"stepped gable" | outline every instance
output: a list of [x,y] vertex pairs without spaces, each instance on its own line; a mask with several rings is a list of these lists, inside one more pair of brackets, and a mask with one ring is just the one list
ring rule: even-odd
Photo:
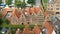
[[8,13],[6,12],[12,11],[11,8],[8,7],[7,9],[6,7],[2,13],[3,17],[4,16]]

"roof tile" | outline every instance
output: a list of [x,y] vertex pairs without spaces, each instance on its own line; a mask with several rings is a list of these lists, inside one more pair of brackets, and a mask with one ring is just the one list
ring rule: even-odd
[[47,34],[52,34],[54,28],[52,27],[54,26],[50,26],[52,25],[47,22],[45,22],[44,26],[47,28],[48,32]]
[[20,16],[17,9],[15,8],[12,13],[12,16],[15,15],[19,18]]
[[4,17],[8,11],[11,11],[11,8],[5,8],[2,14]]
[[35,26],[33,30],[35,34],[40,34],[41,30],[38,26]]

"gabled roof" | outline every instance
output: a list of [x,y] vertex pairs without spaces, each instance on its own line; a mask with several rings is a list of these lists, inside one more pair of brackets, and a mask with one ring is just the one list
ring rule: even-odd
[[31,15],[33,14],[31,13],[33,13],[31,8],[29,7],[25,9],[27,10],[26,11]]
[[50,23],[46,21],[44,25],[44,27],[48,30],[47,34],[52,34],[54,28],[53,27],[51,24],[48,24]]
[[34,6],[32,9],[32,11],[36,14],[37,14],[37,10]]
[[11,8],[5,8],[2,14],[4,17],[8,11],[12,11]]
[[42,10],[41,6],[38,6],[37,11],[40,12]]
[[32,11],[36,14],[37,14],[42,10],[41,6],[36,7],[38,8],[34,7],[33,6]]
[[18,12],[18,9],[15,8],[12,13],[12,16],[15,15],[19,18],[20,16]]

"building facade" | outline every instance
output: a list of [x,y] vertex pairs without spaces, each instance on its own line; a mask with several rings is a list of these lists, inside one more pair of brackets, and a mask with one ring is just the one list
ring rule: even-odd
[[[14,8],[12,11],[10,7],[8,11],[8,8],[5,8],[2,14],[3,16],[3,18],[8,18],[10,20],[11,24],[15,25],[19,24],[23,24],[21,23],[26,24],[43,24],[44,20],[44,14],[43,13],[45,12],[42,11],[40,5],[39,7],[35,8],[37,7],[28,8],[30,7],[23,9],[22,8],[19,12],[17,8]],[[26,9],[27,9],[27,10],[26,11]]]
[[60,0],[48,0],[47,3],[47,11],[49,11],[53,12],[53,10],[56,14],[56,12],[60,12]]

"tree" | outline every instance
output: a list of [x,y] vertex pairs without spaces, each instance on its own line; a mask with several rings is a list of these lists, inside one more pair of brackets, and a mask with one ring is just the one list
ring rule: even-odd
[[27,3],[32,5],[32,7],[35,3],[35,0],[28,0]]
[[2,17],[1,19],[0,17],[0,25],[2,25],[3,21]]
[[47,2],[49,1],[45,0],[41,0],[42,4],[44,10],[46,10],[47,6]]
[[0,0],[0,5],[2,2],[2,0]]
[[26,5],[25,0],[22,2],[19,0],[15,0],[15,7],[16,5],[19,9],[19,7],[24,8]]
[[10,24],[10,21],[7,19],[5,19],[5,23],[8,24]]
[[13,0],[5,0],[7,5],[11,5]]
[[20,7],[21,5],[21,1],[19,0],[15,0],[15,6]]
[[0,14],[0,25],[2,25],[3,21],[1,12]]
[[2,18],[2,14],[0,12],[0,18]]
[[26,4],[24,0],[21,4],[21,8],[25,8],[26,6]]
[[34,25],[30,25],[29,28],[31,28],[31,31],[34,27]]

